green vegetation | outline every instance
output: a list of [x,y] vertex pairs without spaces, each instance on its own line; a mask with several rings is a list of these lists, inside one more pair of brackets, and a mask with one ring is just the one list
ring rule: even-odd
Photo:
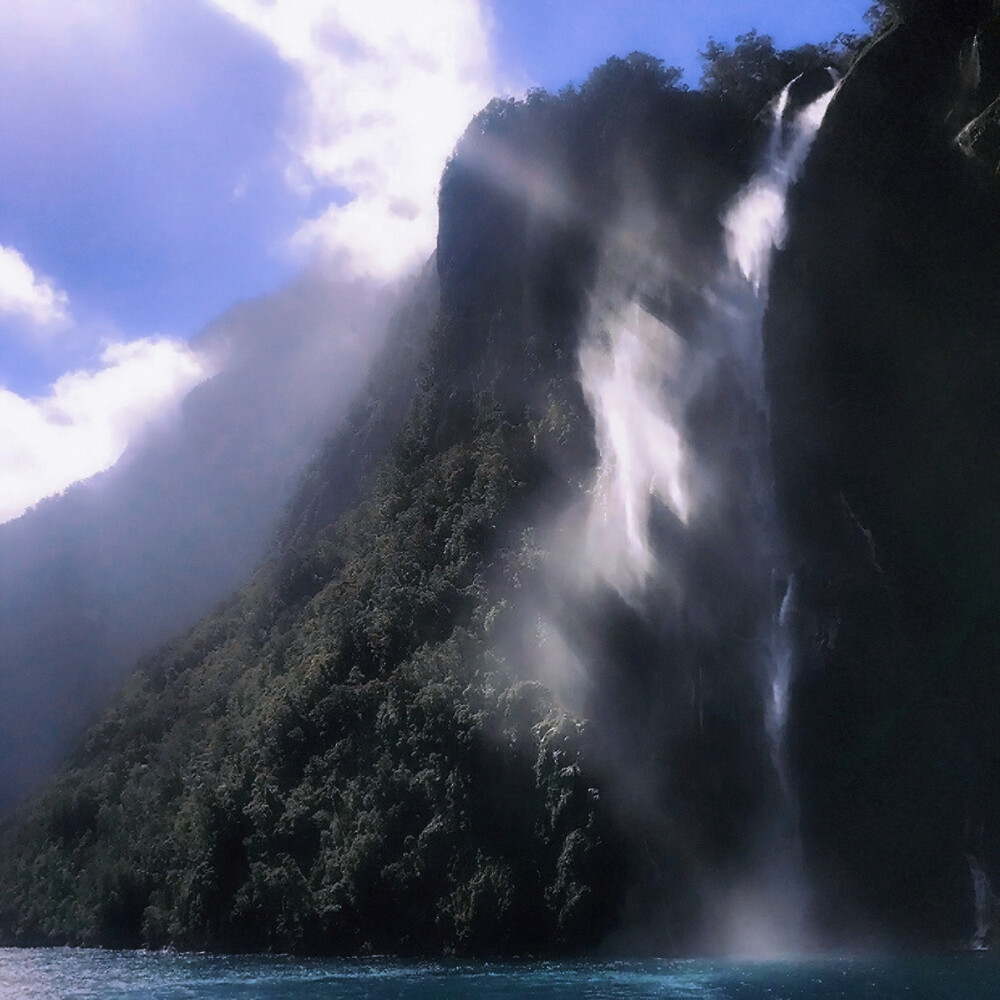
[[702,89],[710,94],[727,97],[742,104],[749,113],[754,114],[761,110],[789,80],[818,67],[828,66],[845,71],[864,40],[858,35],[841,35],[832,43],[802,46],[791,50],[776,50],[772,37],[752,31],[736,37],[735,45],[727,46],[710,39],[703,54],[704,68],[701,83]]
[[519,560],[495,526],[531,480],[529,427],[512,425],[494,404],[479,402],[468,440],[429,455],[423,438],[440,418],[440,403],[427,388],[417,397],[411,419],[367,500],[318,537],[310,556],[265,571],[228,605],[137,671],[116,706],[94,727],[57,785],[36,806],[18,834],[13,893],[4,895],[5,922],[17,940],[246,949],[362,951],[524,951],[588,940],[604,929],[609,903],[593,874],[612,865],[611,834],[583,762],[583,724],[559,709],[540,685],[520,679],[490,649],[489,636],[506,614],[488,582],[514,570]]

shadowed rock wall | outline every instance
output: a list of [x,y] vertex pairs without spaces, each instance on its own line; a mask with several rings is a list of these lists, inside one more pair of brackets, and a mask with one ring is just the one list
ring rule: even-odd
[[[908,935],[953,939],[971,935],[973,923],[969,853],[1000,874],[1000,815],[995,796],[1000,767],[995,735],[1000,719],[1000,460],[1000,381],[1000,188],[988,168],[964,155],[953,140],[970,114],[996,95],[971,89],[962,72],[973,34],[964,11],[951,18],[936,9],[890,31],[854,66],[832,106],[790,207],[790,237],[774,268],[765,340],[777,487],[802,596],[797,618],[802,669],[795,697],[792,737],[807,845],[834,901],[859,903]],[[983,65],[981,88],[996,78],[996,66]]]

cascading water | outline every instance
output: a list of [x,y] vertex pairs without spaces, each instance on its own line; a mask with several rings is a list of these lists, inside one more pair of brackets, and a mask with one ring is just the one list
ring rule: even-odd
[[[792,632],[796,595],[796,580],[789,578],[777,615],[772,605],[773,577],[783,559],[774,509],[774,492],[768,457],[768,418],[761,333],[771,258],[786,236],[786,194],[798,175],[838,86],[835,79],[819,97],[797,107],[794,80],[771,102],[771,126],[763,167],[736,197],[723,219],[728,261],[702,295],[710,307],[695,329],[674,328],[639,305],[650,267],[618,267],[606,283],[613,291],[595,298],[590,334],[580,350],[581,383],[594,418],[600,458],[588,523],[586,567],[590,576],[615,589],[631,605],[640,606],[650,579],[674,581],[678,593],[686,587],[680,558],[651,539],[651,516],[656,505],[675,519],[678,531],[709,531],[712,524],[725,523],[733,549],[727,556],[732,590],[756,590],[740,606],[761,609],[746,641],[766,649],[757,666],[763,673],[764,728],[781,800],[756,872],[716,908],[722,949],[732,952],[776,953],[808,945],[803,931],[808,903],[797,844],[797,819],[785,755],[788,704],[795,666]],[[728,423],[706,439],[692,440],[690,413],[712,393],[730,398]]]
[[990,880],[978,858],[969,852],[966,857],[972,882],[975,928],[973,936],[968,945],[969,949],[979,951],[989,949],[994,932],[994,924],[996,916],[1000,911],[1000,898],[994,893]]
[[786,120],[792,91],[798,78],[787,85],[770,106],[772,121],[765,166],[747,185],[734,202],[724,219],[728,258],[759,295],[766,284],[772,252],[783,245],[787,233],[785,207],[789,187],[797,179],[828,108],[839,87],[831,73],[831,88]]
[[591,332],[580,350],[581,382],[597,426],[597,441],[601,458],[594,493],[591,545],[599,549],[599,562],[617,585],[642,589],[654,562],[647,535],[651,498],[657,498],[686,523],[693,502],[689,482],[696,475],[681,427],[683,412],[708,370],[725,358],[736,360],[745,391],[766,411],[763,377],[761,323],[766,302],[766,283],[772,252],[784,243],[786,192],[799,174],[837,85],[787,118],[795,79],[771,103],[772,120],[764,166],[736,198],[724,219],[728,262],[743,278],[736,282],[726,270],[704,294],[716,303],[709,329],[679,333],[626,296],[604,295],[595,306]]
[[771,748],[772,762],[779,780],[783,800],[786,805],[793,801],[785,751],[785,734],[787,727],[791,681],[794,673],[795,653],[792,637],[792,617],[795,613],[797,584],[794,574],[789,577],[776,619],[769,663],[770,682],[766,707],[765,723]]
[[[764,724],[779,792],[778,806],[763,837],[758,870],[751,877],[747,886],[734,894],[736,905],[729,918],[729,949],[780,954],[811,946],[809,927],[810,896],[802,860],[797,803],[788,770],[786,741],[791,688],[796,668],[793,626],[796,611],[797,581],[793,574],[787,579],[777,612],[772,611],[771,637],[764,659]],[[773,253],[783,245],[787,233],[786,208],[788,191],[800,173],[839,83],[832,77],[830,89],[789,116],[793,80],[771,104],[772,123],[766,164],[735,200],[724,219],[729,264],[740,273],[752,291],[757,307],[745,307],[746,331],[752,345],[747,369],[768,421],[766,392],[763,383],[763,348],[761,332],[767,297],[767,282]],[[767,467],[759,471],[758,547],[772,580],[782,561],[781,535],[775,512],[773,480],[765,447],[763,454]]]
[[[772,104],[772,123],[766,166],[747,186],[731,207],[724,220],[729,261],[752,287],[759,304],[753,333],[758,357],[762,356],[760,328],[766,302],[767,282],[772,254],[783,245],[787,231],[785,207],[789,188],[801,171],[813,141],[840,84],[830,73],[833,86],[786,121],[791,91],[796,81],[787,85]],[[766,661],[767,683],[766,688],[765,721],[772,759],[782,793],[782,807],[793,821],[796,810],[788,774],[785,747],[790,691],[795,669],[795,652],[792,630],[796,596],[796,580],[792,575],[788,580],[774,623],[771,647]],[[778,543],[774,514],[772,478],[768,469],[765,475],[768,495],[764,499],[769,515],[771,538],[764,543],[770,548],[772,567],[777,563]],[[760,399],[767,400],[762,384]],[[757,370],[762,374],[762,363]]]

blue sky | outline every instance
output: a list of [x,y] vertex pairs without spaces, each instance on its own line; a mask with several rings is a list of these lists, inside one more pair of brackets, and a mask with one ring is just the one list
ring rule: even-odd
[[797,5],[760,0],[617,0],[433,0],[432,4],[385,0],[34,0],[30,3],[0,2],[0,476],[0,519],[114,461],[132,432],[211,370],[184,342],[234,302],[278,289],[308,264],[378,280],[392,279],[423,257],[434,241],[434,184],[448,151],[470,115],[493,94],[577,82],[607,56],[642,49],[684,69],[689,83],[697,84],[700,51],[710,35],[726,42],[752,26],[773,35],[780,46],[830,39],[839,31],[860,28],[868,0],[801,0]]
[[873,0],[799,0],[795,2],[776,0],[545,0],[496,0],[492,7],[496,23],[494,39],[499,63],[512,74],[522,70],[536,85],[557,90],[568,81],[580,82],[592,67],[612,54],[625,55],[636,50],[648,52],[685,71],[685,82],[696,87],[701,67],[698,54],[710,36],[727,43],[752,27],[773,36],[778,47],[790,47],[806,42],[828,41],[841,31],[864,30],[863,15]]

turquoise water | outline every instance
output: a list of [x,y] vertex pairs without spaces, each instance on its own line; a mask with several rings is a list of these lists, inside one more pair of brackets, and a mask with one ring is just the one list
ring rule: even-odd
[[638,998],[732,1000],[886,1000],[1000,1000],[1000,963],[989,956],[967,955],[932,959],[880,960],[836,959],[759,963],[689,961],[595,962],[504,964],[468,963],[408,963],[385,960],[323,961],[276,957],[230,957],[73,949],[0,949],[0,999],[5,1000],[321,1000],[497,1000],[510,998],[631,1000]]

